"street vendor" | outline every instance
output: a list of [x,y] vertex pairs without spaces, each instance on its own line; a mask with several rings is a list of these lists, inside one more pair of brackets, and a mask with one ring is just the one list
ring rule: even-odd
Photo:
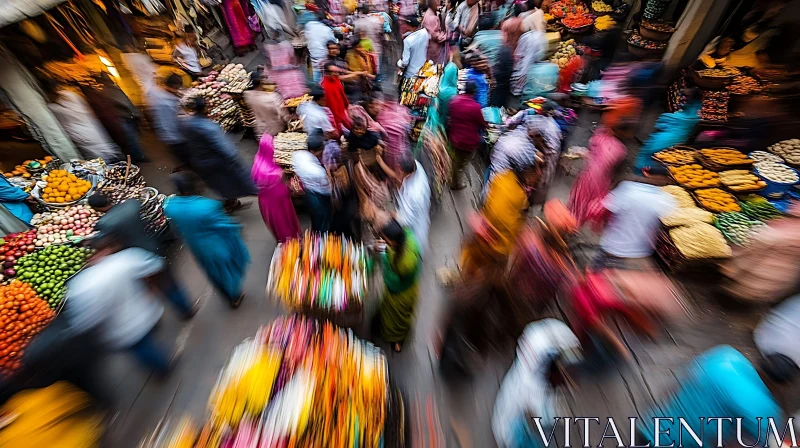
[[179,34],[174,41],[173,57],[179,66],[181,67],[195,80],[202,75],[202,67],[200,64],[197,49],[197,36],[189,26],[182,34]]
[[286,125],[289,120],[290,115],[283,106],[284,100],[276,90],[276,85],[273,83],[262,83],[260,76],[253,76],[252,83],[254,89],[243,92],[243,97],[248,106],[252,111],[255,118],[255,134],[259,141],[265,133],[274,136],[286,129]]

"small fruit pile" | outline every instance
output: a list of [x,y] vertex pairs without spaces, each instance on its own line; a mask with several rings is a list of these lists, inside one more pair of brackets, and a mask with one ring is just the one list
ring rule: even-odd
[[589,13],[588,9],[584,5],[580,3],[567,1],[564,0],[560,0],[555,2],[550,5],[549,13],[553,15],[558,18],[563,18],[570,14],[585,14]]
[[7,376],[20,367],[20,361],[23,352],[30,340],[42,330],[54,318],[54,313],[48,306],[47,302],[39,298],[31,286],[18,280],[13,280],[7,285],[0,286],[0,375]]
[[610,12],[614,10],[611,6],[604,2],[599,0],[594,0],[596,1],[592,1],[591,6],[594,11],[597,12],[603,13],[604,12]]
[[757,174],[768,181],[784,184],[794,184],[800,181],[800,178],[795,170],[781,163],[769,162],[759,162],[755,165]]
[[594,23],[594,18],[591,14],[583,13],[576,14],[569,14],[564,17],[561,21],[563,25],[570,29],[575,30],[590,26]]
[[4,239],[5,243],[0,248],[0,257],[3,261],[3,272],[0,276],[0,280],[16,276],[16,265],[19,259],[35,250],[35,246],[34,242],[36,237],[36,230],[30,230],[25,232],[7,235]]
[[83,267],[91,251],[87,248],[79,248],[66,245],[52,245],[42,250],[22,257],[17,264],[17,274],[19,279],[31,285],[39,296],[48,303],[51,308],[57,307],[63,299],[64,293],[64,285],[67,279]]
[[750,240],[752,234],[764,225],[761,221],[755,220],[742,213],[734,212],[725,212],[717,215],[715,221],[715,225],[722,233],[725,238],[733,244],[742,245],[747,244]]
[[695,191],[695,194],[700,205],[704,208],[712,212],[718,213],[725,212],[739,212],[741,209],[734,196],[727,192],[718,188],[711,188],[707,189],[700,189]]
[[570,39],[566,41],[559,42],[556,53],[550,58],[549,62],[556,64],[561,68],[567,65],[570,59],[577,56],[577,52],[574,46],[575,41],[574,39]]
[[643,38],[639,33],[638,30],[634,30],[628,39],[628,43],[632,45],[650,50],[663,50],[667,47],[668,41],[656,41]]
[[793,164],[800,164],[800,139],[790,139],[781,141],[772,145],[767,148],[770,152],[782,157],[787,162]]
[[706,148],[699,151],[701,156],[711,162],[716,164],[725,166],[742,165],[750,165],[754,161],[738,150],[725,148]]
[[758,177],[746,170],[728,170],[719,173],[721,182],[730,190],[737,192],[745,192],[762,189],[767,184]]
[[607,16],[601,16],[596,19],[594,24],[597,31],[605,31],[611,29],[615,27],[617,23],[611,16],[605,15]]
[[89,235],[93,232],[94,225],[101,215],[96,211],[87,205],[75,205],[60,210],[34,215],[31,224],[37,226],[35,245],[38,247],[47,247],[53,244],[60,244]]
[[681,165],[693,163],[695,159],[694,151],[681,149],[670,148],[665,150],[659,151],[652,156],[664,164],[671,165]]
[[679,252],[687,259],[702,259],[725,258],[730,257],[731,253],[731,248],[727,243],[720,230],[709,224],[703,223],[696,223],[692,225],[677,227],[669,231],[669,235]]
[[67,203],[79,200],[90,190],[92,186],[91,182],[79,178],[73,174],[63,170],[58,169],[50,171],[43,179],[47,182],[47,186],[43,189],[41,197],[45,202],[56,203]]
[[25,160],[22,164],[15,166],[13,171],[4,173],[4,177],[10,177],[19,176],[25,178],[29,178],[32,176],[29,170],[37,170],[42,168],[54,159],[52,156],[47,156],[42,159],[32,160]]
[[700,164],[689,164],[680,166],[672,166],[668,168],[670,173],[675,180],[677,182],[683,186],[692,189],[706,187],[712,187],[720,185],[719,175],[715,172],[705,169]]

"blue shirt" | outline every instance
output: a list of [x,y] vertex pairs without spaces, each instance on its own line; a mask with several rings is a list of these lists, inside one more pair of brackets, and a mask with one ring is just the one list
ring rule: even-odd
[[158,138],[166,144],[171,145],[180,144],[184,142],[185,138],[179,129],[178,122],[178,115],[181,110],[180,98],[177,96],[158,87],[152,87],[147,95],[147,100],[152,119],[151,123]]

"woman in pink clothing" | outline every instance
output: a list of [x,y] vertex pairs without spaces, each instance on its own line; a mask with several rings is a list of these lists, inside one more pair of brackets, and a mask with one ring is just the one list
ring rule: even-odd
[[422,25],[428,33],[430,37],[427,49],[427,59],[437,63],[443,63],[445,54],[444,50],[446,38],[446,33],[442,26],[441,20],[437,13],[439,5],[439,0],[427,0],[428,7],[423,17]]
[[631,98],[621,98],[610,105],[609,110],[603,115],[601,125],[594,133],[589,142],[589,154],[585,169],[577,179],[570,192],[568,207],[580,226],[590,219],[599,201],[608,194],[616,171],[626,158],[627,154],[627,149],[620,139],[630,133],[634,119],[638,116],[641,110],[641,101]]
[[299,221],[293,206],[288,188],[283,182],[283,171],[273,160],[274,155],[273,136],[265,132],[261,138],[258,152],[255,158],[251,173],[252,179],[258,188],[259,207],[263,220],[278,242],[283,242],[289,239],[299,237],[300,233]]

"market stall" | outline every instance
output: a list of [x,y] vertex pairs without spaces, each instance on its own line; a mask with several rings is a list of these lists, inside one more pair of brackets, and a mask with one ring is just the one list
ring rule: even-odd
[[231,446],[295,446],[345,448],[356,446],[371,447],[405,447],[404,432],[405,422],[403,401],[399,392],[391,385],[387,360],[380,349],[329,323],[297,315],[277,320],[235,348],[229,362],[223,369],[209,399],[208,417],[200,430],[184,419],[174,425],[164,424],[143,447],[168,447],[181,446],[213,448]]
[[202,77],[189,89],[184,94],[184,101],[200,96],[204,98],[207,105],[209,118],[218,123],[225,132],[242,127],[254,127],[255,120],[254,116],[243,100],[242,93],[251,86],[251,73],[245,70],[242,64],[229,64],[218,70],[213,70],[209,72],[208,76]]

